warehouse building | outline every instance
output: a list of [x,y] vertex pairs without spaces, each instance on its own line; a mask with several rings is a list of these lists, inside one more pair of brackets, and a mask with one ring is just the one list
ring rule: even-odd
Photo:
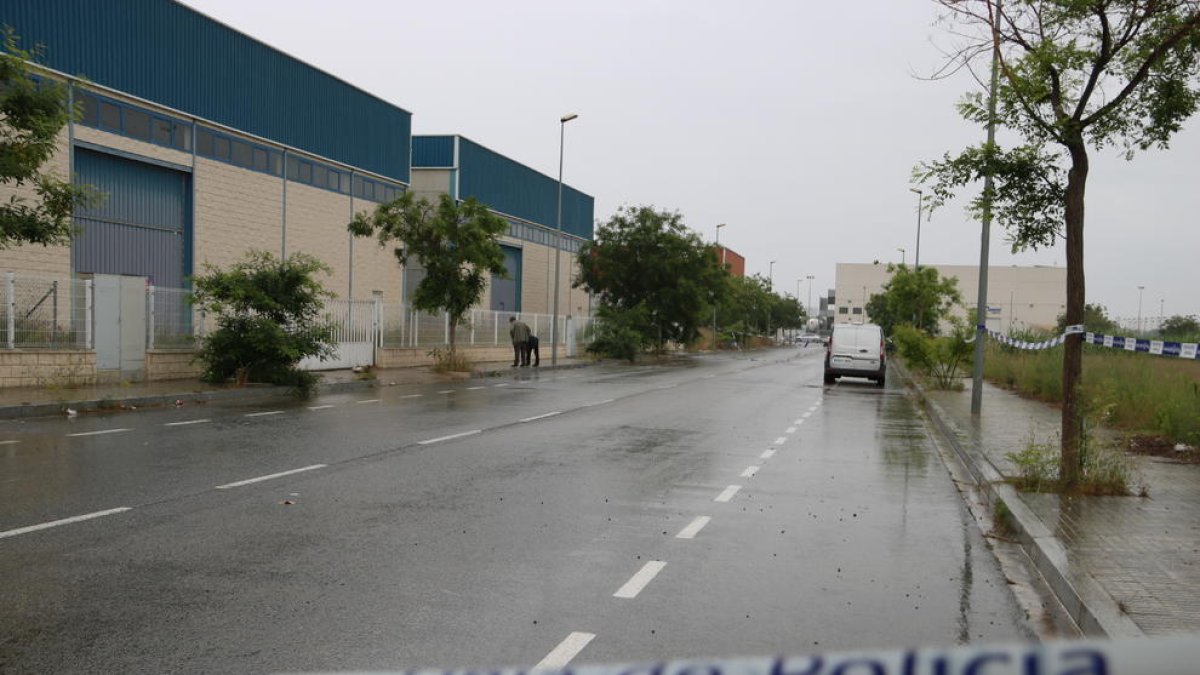
[[[474,196],[510,219],[510,232],[504,241],[514,278],[497,280],[482,307],[501,305],[516,311],[550,312],[549,281],[543,272],[554,232],[552,179],[465,139],[437,136],[414,148],[410,112],[172,0],[8,0],[0,10],[0,23],[14,28],[25,48],[43,44],[42,75],[68,81],[71,102],[82,114],[60,134],[59,150],[45,169],[106,193],[103,204],[76,214],[78,233],[68,247],[23,246],[0,251],[0,273],[11,273],[2,348],[64,348],[94,355],[67,354],[62,362],[135,377],[170,377],[151,361],[175,363],[175,374],[188,376],[190,355],[155,356],[156,336],[169,321],[175,333],[190,333],[194,319],[185,301],[188,278],[208,266],[227,267],[255,249],[285,256],[299,251],[317,256],[332,269],[324,284],[343,302],[401,303],[412,292],[392,252],[370,239],[355,240],[345,229],[354,214],[395,198],[414,185],[413,160],[420,159],[421,191],[444,190],[458,197]],[[564,193],[565,249],[573,251],[592,234],[592,198],[569,188]],[[0,360],[0,385],[45,383],[25,367],[4,369],[21,361],[12,355]],[[588,308],[585,294],[569,290],[571,257],[563,256],[563,314]],[[147,288],[157,291],[147,305]],[[357,322],[371,324],[368,312]],[[0,199],[13,192],[0,187]]]
[[[1024,329],[1052,329],[1056,325],[1057,317],[1065,311],[1066,268],[1047,266],[1015,266],[992,266],[988,268],[987,309],[986,325],[989,329],[1006,333]],[[864,308],[872,295],[880,293],[892,277],[884,263],[837,263],[835,289],[828,301],[834,323],[862,323],[871,321]],[[979,266],[959,265],[921,265],[937,269],[940,276],[956,280],[964,304],[952,310],[952,315],[966,318],[968,309],[976,307]]]

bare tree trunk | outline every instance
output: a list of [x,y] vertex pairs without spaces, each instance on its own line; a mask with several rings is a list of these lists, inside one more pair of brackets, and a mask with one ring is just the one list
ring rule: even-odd
[[[1067,262],[1066,325],[1083,324],[1085,302],[1084,247],[1083,237],[1085,188],[1089,167],[1087,152],[1080,133],[1067,142],[1071,160],[1066,193],[1065,213],[1066,257]],[[1083,415],[1079,392],[1082,375],[1082,335],[1076,334],[1067,337],[1065,342],[1062,383],[1063,393],[1060,478],[1064,491],[1073,490],[1078,484],[1080,476],[1080,444],[1082,435]]]
[[458,321],[459,320],[452,315],[449,320],[449,354],[451,363],[453,363],[456,349],[456,336]]

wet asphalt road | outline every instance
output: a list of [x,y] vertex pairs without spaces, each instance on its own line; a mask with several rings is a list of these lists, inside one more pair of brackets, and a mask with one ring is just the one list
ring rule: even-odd
[[[698,359],[677,366],[590,368],[447,384],[381,388],[283,406],[228,404],[0,424],[0,672],[250,672],[534,665],[552,653],[582,663],[1033,639],[1032,633],[921,423],[895,379],[883,390],[862,379],[822,388],[820,349]],[[32,531],[41,524],[124,508],[93,518]]]

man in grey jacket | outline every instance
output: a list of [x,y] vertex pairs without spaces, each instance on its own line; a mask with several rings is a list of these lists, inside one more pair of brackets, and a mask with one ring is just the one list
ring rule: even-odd
[[529,361],[530,355],[527,347],[531,332],[529,326],[515,317],[510,317],[510,335],[514,350],[514,360],[513,367],[520,366],[529,366]]

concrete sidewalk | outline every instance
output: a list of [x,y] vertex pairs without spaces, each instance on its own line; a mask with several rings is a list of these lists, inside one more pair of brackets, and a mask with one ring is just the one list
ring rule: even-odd
[[1200,633],[1200,465],[1181,463],[1158,457],[1134,457],[1140,475],[1134,481],[1147,485],[1149,497],[1072,497],[1018,492],[1003,479],[1016,473],[1004,455],[1024,449],[1034,438],[1041,444],[1058,438],[1061,411],[1051,406],[1027,399],[985,383],[981,415],[977,419],[970,414],[971,387],[961,392],[933,391],[914,386],[939,434],[964,460],[995,508],[999,500],[1011,511],[1021,542],[1068,612],[1087,635],[1114,637],[1177,635]]
[[[73,387],[35,387],[0,389],[0,419],[7,419],[63,415],[69,409],[80,413],[88,411],[126,409],[133,407],[172,406],[177,400],[186,403],[248,398],[283,398],[292,396],[290,389],[282,386],[253,384],[240,388],[227,384],[211,384],[194,379],[152,382],[88,385]],[[508,362],[484,362],[475,364],[473,372],[448,374],[434,372],[429,366],[388,369],[373,369],[366,374],[343,370],[321,372],[320,394],[383,386],[413,385],[449,381],[529,370],[512,368]],[[557,369],[582,367],[592,363],[591,359],[559,358]],[[552,369],[547,362],[537,369],[546,372]]]

